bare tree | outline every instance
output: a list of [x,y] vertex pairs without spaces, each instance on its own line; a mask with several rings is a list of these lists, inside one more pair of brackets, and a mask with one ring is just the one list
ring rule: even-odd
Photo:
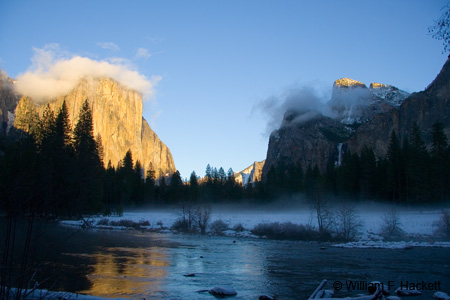
[[313,202],[313,208],[316,213],[317,222],[320,235],[322,235],[328,232],[332,226],[334,222],[334,217],[331,211],[329,203],[327,199],[321,196],[320,189],[319,189],[314,193]]
[[206,232],[206,228],[207,228],[210,221],[211,209],[209,205],[203,204],[205,205],[198,205],[196,211],[195,220],[201,232],[201,234],[205,234]]
[[179,231],[184,231],[188,232],[194,230],[194,226],[196,225],[195,221],[196,207],[194,203],[192,201],[188,200],[183,200],[179,203],[179,207],[177,213],[179,217],[172,227]]
[[347,201],[342,202],[337,211],[336,216],[336,232],[339,237],[346,241],[350,241],[355,239],[360,232],[360,230],[363,224],[362,221],[357,213],[354,203]]
[[443,9],[444,11],[440,17],[435,23],[434,25],[429,27],[428,30],[429,34],[434,38],[438,40],[442,40],[444,48],[443,53],[450,51],[450,6],[446,5]]
[[200,229],[201,234],[205,234],[210,221],[211,209],[209,205],[196,203],[190,200],[184,200],[179,203],[179,205],[177,213],[179,217],[172,226],[172,228],[178,231],[188,232],[192,232]]
[[401,225],[399,213],[396,209],[393,209],[389,212],[384,214],[382,220],[381,236],[385,239],[388,240],[393,240],[398,239],[404,236],[404,232],[402,228],[402,223]]

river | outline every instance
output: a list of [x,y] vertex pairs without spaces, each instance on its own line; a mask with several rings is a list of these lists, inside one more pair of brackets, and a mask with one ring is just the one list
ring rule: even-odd
[[[390,285],[391,294],[402,283],[439,282],[439,288],[445,292],[450,293],[450,252],[448,248],[379,249],[350,249],[336,248],[329,244],[310,242],[279,241],[253,238],[242,238],[131,231],[87,230],[37,223],[34,228],[33,246],[30,255],[30,268],[37,270],[35,278],[46,288],[112,298],[153,299],[215,299],[211,294],[196,292],[218,286],[231,286],[239,293],[232,299],[256,299],[263,294],[276,296],[280,299],[307,299],[321,281],[328,279],[327,289],[333,289],[332,284],[338,280],[343,284],[343,288],[335,293],[335,298],[364,293],[364,283],[377,280]],[[436,290],[424,291],[424,296],[415,299],[430,299]],[[361,283],[357,291],[354,287],[347,290],[346,285]],[[196,275],[191,277],[183,276],[191,273]]]

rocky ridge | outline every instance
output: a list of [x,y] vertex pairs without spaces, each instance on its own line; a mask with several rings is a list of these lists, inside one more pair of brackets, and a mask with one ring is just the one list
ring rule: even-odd
[[261,180],[262,169],[263,169],[265,162],[265,160],[264,160],[260,162],[255,161],[252,165],[239,172],[235,172],[234,174],[236,182],[244,186],[245,186],[249,183],[255,184],[254,183]]
[[369,122],[361,125],[352,137],[347,142],[350,151],[359,153],[365,145],[374,149],[376,157],[384,157],[387,152],[390,134],[394,130],[397,132],[399,139],[409,138],[412,131],[413,125],[416,121],[422,132],[422,136],[428,147],[431,145],[432,139],[431,129],[433,124],[437,122],[443,123],[446,135],[450,138],[450,58],[444,65],[440,72],[432,83],[423,91],[411,94],[399,107],[386,113],[377,115]]

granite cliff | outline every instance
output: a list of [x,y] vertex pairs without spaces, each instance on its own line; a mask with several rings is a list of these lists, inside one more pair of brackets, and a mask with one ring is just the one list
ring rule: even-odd
[[423,91],[411,94],[397,109],[391,110],[386,113],[376,115],[371,121],[361,125],[355,133],[348,141],[348,146],[350,151],[359,153],[365,145],[373,148],[377,157],[384,157],[387,152],[390,134],[394,129],[401,140],[410,136],[414,122],[418,124],[422,132],[422,137],[429,148],[432,140],[431,129],[433,124],[437,122],[443,123],[446,135],[450,138],[450,58],[444,65],[440,72],[432,83]]
[[264,160],[260,162],[255,161],[253,164],[241,171],[234,174],[236,182],[244,186],[245,186],[249,183],[253,184],[261,180],[261,178],[262,170],[265,162]]
[[15,115],[14,112],[16,107],[19,100],[19,96],[14,92],[14,81],[6,75],[7,74],[0,70],[0,122],[1,126],[0,131],[0,135],[6,135],[9,131],[13,124]]
[[[111,79],[105,78],[83,78],[71,92],[48,103],[54,112],[58,111],[65,99],[73,129],[78,120],[78,114],[84,101],[88,98],[93,114],[94,135],[100,134],[103,143],[105,164],[111,161],[114,166],[124,157],[129,148],[132,152],[134,162],[138,160],[146,170],[151,163],[157,177],[169,175],[176,171],[175,165],[169,149],[152,130],[142,115],[143,111],[143,102],[141,94]],[[26,115],[32,110],[36,110],[38,114],[42,115],[46,105],[35,105],[28,97],[21,97],[15,111],[15,126],[25,130],[23,120],[27,119]]]
[[318,166],[321,171],[325,172],[328,164],[340,165],[343,151],[359,152],[366,146],[373,148],[377,157],[384,157],[387,151],[390,135],[393,129],[397,132],[400,138],[409,137],[414,122],[417,122],[424,133],[425,142],[431,143],[431,127],[437,121],[443,122],[448,137],[450,133],[450,105],[449,101],[450,89],[450,63],[447,62],[438,76],[425,91],[411,95],[391,85],[376,83],[371,83],[369,87],[361,82],[347,78],[342,78],[334,81],[332,97],[327,103],[332,113],[327,115],[314,111],[308,111],[288,110],[285,114],[280,128],[270,135],[266,161],[262,174],[263,181],[271,166],[285,165],[300,162],[303,168]]

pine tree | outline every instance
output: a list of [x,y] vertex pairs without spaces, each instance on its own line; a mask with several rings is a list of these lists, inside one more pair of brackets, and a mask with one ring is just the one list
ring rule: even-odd
[[159,183],[156,192],[156,197],[159,202],[161,202],[166,199],[167,195],[167,186],[166,181],[164,176],[163,175],[160,179],[159,177]]
[[173,173],[171,179],[168,192],[169,194],[169,201],[173,202],[174,203],[182,199],[183,193],[183,184],[180,173],[177,169],[177,171]]
[[212,170],[210,164],[207,164],[206,170],[205,172],[205,176],[208,181],[211,181],[212,179]]
[[359,181],[361,194],[362,199],[371,199],[375,194],[375,187],[376,163],[375,156],[373,150],[367,147],[364,147],[361,153],[360,164],[360,183]]
[[120,183],[121,189],[121,202],[124,204],[133,204],[134,201],[133,196],[133,191],[136,185],[136,179],[134,169],[134,165],[133,160],[132,153],[129,148],[123,159],[119,168],[119,174],[121,185]]
[[355,196],[359,194],[359,181],[361,177],[360,174],[360,164],[358,155],[347,152],[344,155],[342,161],[342,165],[338,167],[336,174],[336,184],[338,192],[342,195]]
[[233,169],[230,167],[227,172],[227,181],[235,182],[235,177]]
[[154,200],[155,194],[155,185],[156,181],[155,172],[153,166],[154,165],[150,162],[146,173],[145,184],[145,197],[146,201],[150,201]]
[[104,148],[102,138],[100,134],[101,133],[98,133],[95,140],[96,142],[96,146],[98,155],[100,160],[100,163],[103,167],[104,165]]
[[[228,168],[227,174],[225,182],[223,188],[224,189],[223,193],[225,198],[230,201],[237,200],[240,198],[240,186],[237,185],[235,179],[234,172],[232,168]],[[255,183],[250,183],[250,187],[251,186]]]
[[115,181],[116,177],[116,173],[115,169],[112,164],[111,160],[108,161],[107,167],[105,171],[105,175],[103,183],[104,188],[103,195],[103,203],[105,204],[106,208],[106,213],[112,213],[113,209],[113,207],[116,202],[117,196],[116,198],[117,192],[116,188],[117,186]]
[[390,199],[392,195],[391,193],[390,184],[388,179],[389,167],[389,162],[386,158],[384,159],[379,159],[376,164],[375,187],[375,193],[376,197],[383,199]]
[[226,175],[224,169],[221,167],[220,167],[218,172],[218,176],[219,180],[221,183],[222,185],[226,180]]
[[55,185],[54,195],[56,204],[57,211],[67,214],[70,206],[70,203],[74,201],[73,197],[74,193],[74,188],[73,184],[76,174],[74,173],[75,163],[72,135],[72,131],[67,106],[64,100],[55,119],[53,137],[54,149],[53,153],[54,159],[55,175],[54,179]]
[[35,133],[35,138],[38,145],[42,146],[44,140],[47,140],[53,131],[55,126],[55,117],[54,113],[51,109],[49,104],[47,104],[45,108],[41,118],[37,121],[37,129]]
[[92,112],[87,99],[83,104],[79,114],[78,121],[74,129],[74,148],[77,156],[81,156],[85,159],[94,160],[98,159],[97,147],[94,136],[93,129],[93,125]]
[[201,194],[204,201],[209,201],[214,198],[214,191],[213,174],[213,170],[209,163],[208,165],[207,163],[205,174],[206,182],[204,182],[201,186]]
[[56,195],[54,195],[56,188],[55,180],[57,175],[56,159],[55,120],[55,116],[49,105],[47,105],[43,113],[42,117],[38,119],[34,136],[37,142],[40,161],[39,175],[37,179],[39,182],[40,192],[42,199],[42,211],[46,214],[57,214]]
[[432,171],[433,177],[431,181],[433,184],[434,198],[443,201],[450,191],[450,154],[447,136],[445,135],[443,123],[438,122],[433,125],[431,155]]
[[134,162],[133,163],[132,153],[130,149],[128,149],[123,160],[122,161],[122,170],[127,174],[132,174]]
[[388,168],[387,179],[388,189],[390,194],[390,198],[395,201],[399,201],[400,197],[401,183],[401,169],[402,165],[400,144],[395,131],[392,131],[388,148],[387,156]]
[[429,174],[430,166],[430,161],[428,152],[422,139],[420,129],[415,122],[411,135],[410,150],[409,160],[407,166],[407,173],[411,189],[411,200],[418,202],[430,200],[430,172]]
[[144,200],[145,187],[144,184],[143,171],[144,171],[139,160],[137,160],[134,167],[134,179],[132,187],[132,202],[136,203],[137,204],[142,204]]
[[62,105],[55,119],[56,136],[58,147],[71,151],[72,145],[72,129],[70,123],[68,109],[65,101],[63,101]]
[[189,197],[191,201],[198,201],[199,199],[200,194],[199,193],[199,186],[197,176],[195,172],[196,171],[192,171],[191,175],[190,173],[189,188]]
[[93,132],[93,124],[92,113],[87,99],[83,104],[80,110],[78,121],[74,129],[74,150],[76,158],[77,178],[76,176],[77,189],[77,203],[73,207],[78,213],[89,212],[95,212],[100,210],[102,194],[101,171],[103,167],[100,160],[96,143]]
[[411,148],[408,138],[404,138],[401,150],[401,167],[399,171],[400,180],[399,178],[400,186],[400,198],[401,202],[409,203],[411,195],[411,189],[410,178],[408,175],[409,170],[408,169],[410,160]]

